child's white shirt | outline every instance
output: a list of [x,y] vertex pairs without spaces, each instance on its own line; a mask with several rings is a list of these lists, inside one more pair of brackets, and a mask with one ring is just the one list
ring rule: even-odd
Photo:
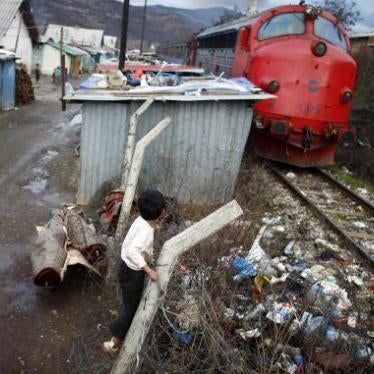
[[142,270],[147,264],[146,259],[148,260],[153,256],[154,228],[149,223],[140,216],[132,224],[126,236],[122,245],[121,254],[122,259],[130,269],[137,271]]

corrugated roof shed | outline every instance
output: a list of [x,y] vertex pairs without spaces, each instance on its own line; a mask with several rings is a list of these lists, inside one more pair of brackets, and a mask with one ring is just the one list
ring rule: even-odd
[[[88,53],[76,47],[68,45],[64,45],[63,48],[65,53],[72,56],[79,56],[88,55]],[[60,45],[49,39],[48,44],[58,49],[60,49]]]
[[1,0],[0,9],[0,38],[4,36],[17,12],[23,1],[24,0]]
[[16,59],[15,53],[12,52],[4,49],[0,49],[0,60],[1,60]]

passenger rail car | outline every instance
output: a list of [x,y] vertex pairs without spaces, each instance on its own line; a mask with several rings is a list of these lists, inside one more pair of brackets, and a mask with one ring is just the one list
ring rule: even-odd
[[355,132],[349,125],[349,119],[357,70],[356,64],[350,53],[350,42],[346,31],[334,16],[318,7],[307,5],[291,5],[277,7],[250,17],[245,17],[230,23],[210,28],[199,34],[191,43],[190,62],[210,72],[218,74],[223,72],[230,77],[245,76],[264,90],[277,96],[276,99],[259,102],[254,108],[254,125],[251,134],[257,154],[263,157],[302,167],[324,166],[333,164],[336,144],[340,142],[351,143],[355,137]]

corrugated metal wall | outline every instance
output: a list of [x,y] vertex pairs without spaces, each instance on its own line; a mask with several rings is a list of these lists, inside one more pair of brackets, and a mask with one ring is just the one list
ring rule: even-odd
[[[247,101],[241,101],[155,102],[143,116],[138,125],[137,138],[139,139],[168,114],[173,121],[170,127],[152,144],[146,150],[138,187],[142,190],[149,187],[156,187],[169,196],[175,197],[182,203],[208,204],[221,203],[229,200],[232,196],[240,166],[245,145],[250,129],[252,111]],[[81,154],[81,171],[78,195],[78,203],[87,204],[102,183],[120,174],[129,117],[140,105],[139,103],[104,103],[84,102],[83,107],[83,120]]]
[[15,59],[6,59],[4,60],[0,60],[0,110],[10,110],[14,108],[15,104]]

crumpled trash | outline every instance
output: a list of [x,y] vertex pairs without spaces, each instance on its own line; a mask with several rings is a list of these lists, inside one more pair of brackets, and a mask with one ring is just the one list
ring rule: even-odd
[[190,344],[193,340],[195,335],[194,332],[190,331],[179,331],[173,330],[173,336],[176,340],[185,345],[186,345]]
[[328,261],[332,259],[343,262],[345,261],[338,253],[330,249],[326,249],[322,251],[322,253],[317,257],[324,261]]
[[246,313],[244,317],[244,320],[247,321],[253,320],[253,319],[258,317],[266,310],[265,306],[261,303],[259,304],[257,304],[254,309]]
[[270,277],[276,275],[276,271],[272,267],[272,261],[266,254],[263,249],[260,245],[260,241],[267,227],[268,226],[263,226],[260,230],[247,255],[245,259],[250,263],[256,266],[257,274],[266,275]]
[[286,175],[287,178],[290,179],[295,179],[296,178],[296,174],[292,172],[288,172]]
[[305,289],[309,289],[311,288],[313,284],[307,279],[303,277],[297,273],[295,272],[293,272],[288,274],[286,279],[293,284],[294,284]]
[[339,333],[337,329],[336,329],[332,326],[329,325],[326,330],[325,333],[325,337],[328,342],[332,343],[337,341],[339,337]]
[[348,276],[347,279],[349,283],[354,283],[357,287],[361,288],[364,287],[364,283],[362,279],[357,276]]
[[281,218],[280,216],[275,216],[277,217],[268,218],[270,217],[264,217],[262,220],[263,223],[270,226],[278,224],[280,222]]
[[239,281],[243,279],[255,277],[257,275],[257,271],[255,267],[249,262],[244,258],[240,256],[234,256],[231,263],[233,267],[237,273],[238,274],[234,276],[234,281]]
[[261,336],[261,333],[259,329],[257,328],[256,328],[252,330],[247,330],[241,329],[240,329],[234,331],[244,340],[249,340],[255,338],[257,338]]
[[300,354],[298,354],[293,357],[293,359],[294,361],[297,366],[296,374],[302,374],[304,371],[304,359],[302,355]]
[[283,324],[287,323],[292,319],[296,312],[296,310],[291,304],[287,303],[274,303],[271,310],[266,314],[267,318],[275,323],[279,324]]
[[332,303],[336,305],[339,310],[346,310],[352,305],[345,290],[341,288],[335,283],[326,279],[319,282],[316,282],[310,289],[307,295],[309,301],[320,306],[327,306]]
[[254,279],[254,284],[256,288],[259,292],[262,292],[263,286],[267,283],[269,283],[270,279],[268,277],[264,276],[256,276]]
[[285,248],[283,252],[286,256],[290,256],[294,254],[293,248],[295,245],[296,241],[294,240],[293,240],[289,242]]
[[353,222],[352,224],[355,228],[359,229],[363,229],[367,228],[367,225],[366,224],[362,222],[356,221],[357,222]]
[[372,353],[372,349],[367,345],[360,346],[357,350],[356,354],[357,358],[361,359],[369,357]]
[[180,329],[185,330],[190,330],[197,327],[199,323],[199,317],[200,313],[199,309],[199,305],[196,299],[191,295],[187,295],[184,299],[177,304],[177,308],[180,312],[176,315],[176,321]]
[[311,281],[321,281],[325,279],[330,276],[334,275],[335,273],[334,269],[327,268],[321,265],[317,264],[309,268],[304,270],[301,274],[304,278],[306,278]]
[[300,272],[301,272],[307,269],[308,267],[308,265],[303,261],[298,259],[294,259],[296,260],[292,263],[292,266],[293,270]]
[[324,333],[328,325],[328,322],[326,318],[322,316],[314,316],[309,313],[308,312],[305,316],[305,320],[301,323],[301,325],[307,335],[316,334],[314,333],[322,332]]
[[82,82],[79,86],[80,89],[88,89],[101,88],[103,89],[108,88],[107,76],[104,74],[92,74],[89,78]]

